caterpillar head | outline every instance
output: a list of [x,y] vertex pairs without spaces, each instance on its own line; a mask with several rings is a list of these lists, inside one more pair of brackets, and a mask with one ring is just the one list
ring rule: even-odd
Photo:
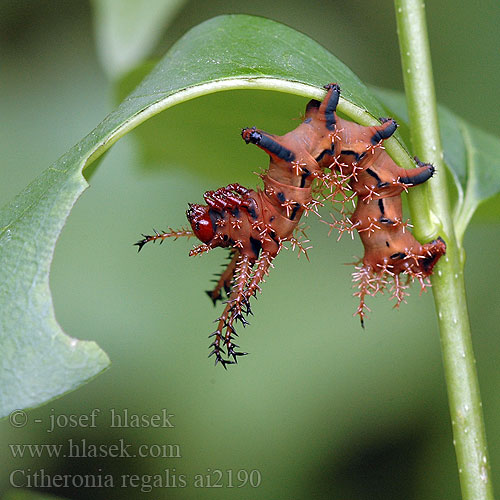
[[209,212],[209,207],[204,205],[194,204],[189,204],[190,208],[186,211],[186,215],[189,221],[195,235],[198,239],[204,243],[207,243],[211,241],[215,235],[215,232]]

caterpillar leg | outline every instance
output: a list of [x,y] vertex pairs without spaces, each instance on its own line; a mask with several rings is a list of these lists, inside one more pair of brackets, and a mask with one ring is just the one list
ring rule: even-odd
[[231,285],[233,280],[237,262],[240,255],[238,251],[232,251],[229,256],[230,261],[225,270],[223,271],[218,280],[214,280],[216,284],[213,290],[207,290],[206,292],[207,294],[216,306],[217,300],[222,300],[222,289],[229,296],[231,289]]
[[[353,281],[357,286],[358,290],[354,294],[360,301],[357,309],[354,315],[359,316],[363,329],[364,327],[364,320],[370,310],[366,303],[366,296],[373,297],[379,293],[383,293],[387,287],[390,294],[390,298],[396,300],[395,308],[399,308],[400,304],[405,301],[405,297],[409,295],[407,291],[409,285],[416,277],[409,268],[409,273],[396,273],[392,265],[386,263],[378,266],[378,270],[375,272],[371,266],[358,266],[353,274]],[[405,278],[400,275],[405,274]]]
[[169,227],[169,231],[165,231],[159,232],[154,229],[153,230],[155,234],[153,235],[147,235],[143,234],[143,239],[135,243],[134,246],[138,246],[138,252],[140,252],[144,245],[149,242],[155,243],[159,239],[161,245],[166,238],[174,238],[174,241],[180,237],[188,237],[194,236],[194,232],[183,228],[179,229],[181,230],[176,231]]
[[387,288],[391,299],[396,301],[394,307],[399,308],[400,304],[406,301],[409,285],[415,281],[419,281],[422,293],[430,286],[429,277],[432,273],[433,269],[440,257],[446,253],[446,244],[441,237],[421,246],[415,251],[410,248],[402,252],[395,252],[390,257],[383,259],[382,263],[374,265],[364,265],[358,266],[353,274],[353,281],[359,289],[353,295],[359,298],[360,302],[355,314],[359,316],[363,327],[366,314],[370,310],[366,305],[365,299],[367,295],[372,297]]
[[268,252],[262,252],[259,258],[257,259],[255,269],[252,278],[249,283],[245,294],[247,304],[251,297],[256,295],[257,291],[261,292],[260,284],[265,281],[264,279],[266,275],[268,275],[270,267],[273,267],[272,261],[275,256]]
[[[263,252],[255,263],[253,272],[249,257],[245,255],[239,255],[236,262],[234,277],[233,288],[230,297],[222,314],[217,321],[217,329],[211,336],[216,337],[210,346],[213,349],[209,356],[215,355],[215,363],[221,363],[225,369],[227,364],[236,364],[238,356],[246,355],[248,353],[235,351],[239,346],[234,343],[234,336],[237,336],[234,325],[238,319],[245,327],[248,323],[244,316],[251,313],[249,301],[254,294],[260,290],[260,286],[272,265],[273,256],[267,252]],[[224,359],[222,354],[226,354],[224,347],[227,351],[227,358],[233,357],[231,359]]]
[[[214,347],[209,356],[215,355],[215,364],[221,363],[225,369],[227,364],[235,364],[237,356],[246,354],[244,353],[238,353],[233,349],[237,346],[232,342],[234,334],[236,335],[233,325],[235,319],[240,319],[245,325],[245,321],[242,317],[242,305],[246,303],[245,292],[249,280],[251,275],[251,265],[249,257],[245,255],[238,254],[235,265],[233,285],[231,294],[222,314],[217,320],[217,329],[210,336],[216,337],[209,347]],[[224,345],[227,349],[227,356],[233,356],[233,360],[223,358],[224,350]]]
[[[405,297],[409,296],[407,290],[409,287],[409,283],[413,281],[415,278],[413,275],[407,274],[405,279],[401,276],[402,272],[401,274],[393,274],[393,281],[389,291],[391,292],[390,300],[394,299],[396,302],[393,308],[398,308],[402,302],[406,302]],[[419,278],[423,280],[423,276]]]
[[364,329],[364,320],[368,312],[371,312],[365,301],[367,295],[370,296],[374,296],[385,288],[387,284],[386,273],[384,272],[375,273],[371,267],[362,265],[363,266],[357,266],[355,271],[353,274],[353,281],[357,286],[358,290],[353,295],[359,298],[359,304],[354,316],[359,316],[361,323],[361,325]]

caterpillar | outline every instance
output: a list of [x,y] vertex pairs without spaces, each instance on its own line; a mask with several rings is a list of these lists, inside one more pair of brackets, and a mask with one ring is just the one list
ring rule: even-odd
[[[379,126],[365,127],[338,117],[336,111],[340,93],[338,84],[325,85],[327,92],[323,101],[311,100],[307,105],[303,121],[297,128],[280,137],[254,128],[244,128],[241,134],[246,143],[255,144],[270,156],[268,169],[262,174],[263,188],[249,189],[236,183],[203,194],[205,204],[190,204],[186,213],[191,229],[169,230],[146,235],[136,243],[139,251],[149,242],[163,241],[168,238],[195,237],[202,242],[190,251],[190,256],[199,255],[217,247],[229,248],[229,263],[217,280],[213,289],[206,292],[214,304],[227,297],[222,314],[217,319],[209,356],[226,368],[248,353],[237,350],[235,325],[238,321],[244,326],[248,325],[247,316],[251,314],[250,299],[257,293],[273,265],[273,261],[287,242],[307,255],[307,249],[298,234],[302,215],[317,211],[317,207],[331,200],[341,203],[340,219],[329,224],[341,233],[358,231],[365,251],[353,274],[353,279],[358,288],[354,295],[360,299],[355,315],[359,316],[363,327],[367,311],[366,296],[374,296],[388,287],[397,307],[404,301],[410,281],[418,280],[423,291],[429,285],[427,280],[438,260],[446,252],[446,243],[440,238],[421,245],[408,230],[408,223],[403,220],[401,197],[402,192],[431,178],[435,171],[433,166],[416,160],[417,168],[408,170],[398,166],[382,148],[383,141],[393,135],[398,125],[391,119],[382,119]],[[356,208],[352,213],[345,207],[356,198]]]
[[[366,296],[374,296],[388,288],[397,308],[408,294],[406,290],[413,280],[419,281],[422,291],[430,285],[427,279],[431,274],[436,263],[446,251],[446,245],[441,237],[422,245],[416,240],[408,229],[408,223],[403,220],[401,194],[414,186],[424,183],[434,175],[435,169],[433,165],[421,162],[415,157],[417,168],[407,170],[398,166],[382,147],[382,143],[396,132],[397,124],[394,120],[382,118],[380,126],[365,127],[337,116],[336,109],[341,89],[335,84],[326,85],[327,94],[323,102],[327,101],[332,114],[331,119],[335,126],[331,147],[318,159],[320,167],[331,170],[331,174],[323,177],[323,181],[331,188],[329,198],[333,200],[340,194],[342,220],[332,222],[331,226],[339,229],[341,236],[344,231],[352,233],[354,229],[359,233],[365,252],[353,275],[353,280],[358,289],[355,293],[360,302],[355,314],[359,316],[363,327],[367,311]],[[319,109],[323,104],[312,99],[307,106],[309,116]],[[350,215],[345,207],[347,201],[357,198],[355,211]]]
[[324,175],[316,159],[331,147],[331,137],[334,126],[331,104],[327,99],[296,128],[283,136],[276,136],[254,128],[244,128],[240,134],[247,144],[255,144],[270,156],[268,169],[260,175],[264,188],[252,190],[235,183],[204,194],[205,204],[190,204],[186,213],[191,229],[170,230],[143,236],[136,244],[139,252],[146,243],[184,236],[189,237],[194,236],[202,242],[190,251],[190,255],[198,255],[217,247],[230,248],[230,262],[217,281],[213,289],[207,292],[214,305],[226,294],[227,300],[224,310],[218,319],[216,330],[209,336],[214,338],[210,346],[210,356],[215,356],[215,364],[227,365],[236,363],[238,358],[248,353],[237,350],[235,324],[238,320],[243,326],[248,324],[246,317],[251,313],[250,300],[256,293],[285,242],[291,242],[293,248],[299,248],[299,253],[306,253],[305,242],[296,236],[302,215],[311,211],[316,212],[319,201],[313,197],[312,186],[315,179]]

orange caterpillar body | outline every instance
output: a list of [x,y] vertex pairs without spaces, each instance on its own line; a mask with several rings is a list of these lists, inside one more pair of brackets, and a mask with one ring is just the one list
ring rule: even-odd
[[[334,222],[332,226],[337,227],[341,232],[357,230],[366,252],[353,277],[358,284],[358,290],[355,294],[361,300],[357,312],[363,324],[367,308],[365,301],[366,295],[374,295],[384,290],[389,285],[392,297],[396,299],[396,308],[404,299],[409,281],[418,280],[424,290],[428,284],[425,279],[432,274],[433,267],[446,250],[445,242],[440,238],[423,245],[418,242],[408,230],[408,225],[403,219],[401,193],[411,187],[427,181],[435,172],[434,166],[417,161],[418,168],[409,170],[398,167],[380,145],[395,132],[397,125],[392,119],[381,119],[382,125],[373,127],[365,127],[338,117],[334,111],[335,133],[332,138],[332,147],[320,159],[320,166],[333,170],[327,182],[332,192],[331,198],[341,194],[343,220]],[[335,108],[341,91],[336,84],[326,86],[328,91],[325,99]],[[356,209],[352,215],[346,213],[345,202],[351,198],[345,191],[350,191],[357,199]],[[311,101],[308,106],[309,114],[320,107],[319,102]],[[407,279],[401,280],[400,274],[405,274]]]
[[[230,248],[230,262],[216,282],[214,289],[207,292],[215,305],[226,294],[225,308],[216,322],[210,356],[215,356],[215,364],[235,364],[239,356],[245,355],[234,342],[236,320],[248,325],[246,317],[250,312],[250,300],[256,293],[285,242],[289,241],[302,252],[307,252],[295,235],[302,215],[322,204],[313,197],[313,183],[317,180],[316,190],[322,201],[340,199],[342,219],[329,224],[342,232],[358,230],[366,252],[353,276],[358,285],[359,306],[356,313],[363,323],[367,308],[365,301],[366,295],[374,295],[389,286],[397,307],[405,298],[408,281],[419,280],[423,290],[435,264],[447,248],[442,238],[421,245],[411,234],[402,218],[401,193],[428,180],[434,174],[434,166],[417,161],[418,168],[408,170],[398,167],[380,145],[396,131],[397,123],[383,118],[381,126],[365,127],[337,117],[336,111],[340,90],[336,84],[326,85],[327,93],[322,102],[313,100],[308,103],[304,121],[294,130],[282,136],[275,136],[254,128],[242,129],[242,139],[263,149],[270,157],[269,167],[262,176],[263,189],[252,190],[235,183],[204,194],[205,205],[191,204],[186,214],[192,229],[171,230],[144,236],[137,244],[139,252],[146,243],[184,236],[195,236],[203,243],[191,250],[190,255],[197,255],[217,247]],[[354,199],[358,202],[353,213],[347,213],[346,203]],[[331,192],[325,195],[325,188]]]
[[187,214],[192,230],[168,231],[146,236],[136,244],[140,251],[147,242],[182,236],[195,236],[203,243],[191,250],[190,255],[197,255],[216,247],[226,247],[231,249],[231,261],[218,280],[214,289],[207,292],[215,304],[225,290],[228,297],[225,308],[218,319],[210,354],[215,356],[215,362],[224,365],[236,363],[237,357],[247,353],[237,351],[237,346],[234,342],[236,319],[246,326],[245,316],[250,312],[249,300],[260,289],[260,285],[284,243],[290,241],[293,247],[298,246],[300,252],[306,250],[294,235],[304,211],[315,210],[316,201],[312,198],[312,182],[323,173],[315,158],[331,145],[332,124],[329,118],[333,113],[326,101],[318,107],[313,117],[308,117],[294,130],[282,136],[275,136],[253,128],[242,129],[242,137],[246,142],[255,144],[270,155],[269,169],[261,176],[264,185],[263,189],[249,190],[238,184],[232,184],[204,194],[206,205],[191,204]]

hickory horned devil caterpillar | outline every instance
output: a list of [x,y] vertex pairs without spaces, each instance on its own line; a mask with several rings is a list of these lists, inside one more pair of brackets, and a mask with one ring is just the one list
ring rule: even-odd
[[[445,253],[446,245],[441,238],[422,245],[412,236],[402,215],[401,193],[410,187],[427,181],[434,173],[434,166],[416,160],[419,167],[409,170],[398,167],[384,149],[381,144],[395,132],[397,125],[392,119],[381,119],[381,126],[365,127],[337,117],[336,110],[340,93],[338,84],[325,85],[327,93],[322,102],[311,100],[308,104],[303,122],[294,130],[282,136],[276,136],[254,128],[244,128],[241,134],[246,143],[254,143],[269,155],[270,163],[266,172],[262,174],[263,188],[248,189],[236,183],[203,194],[206,205],[190,204],[186,214],[192,229],[169,230],[148,235],[136,243],[139,252],[146,243],[173,238],[196,236],[202,243],[191,250],[189,255],[198,255],[217,247],[230,248],[229,263],[208,295],[215,304],[227,296],[223,312],[217,320],[209,356],[215,356],[215,364],[227,365],[236,363],[239,356],[245,355],[234,342],[236,321],[247,326],[247,316],[251,313],[250,298],[256,294],[285,242],[289,242],[302,253],[306,253],[305,242],[298,235],[301,216],[311,211],[317,214],[317,207],[329,201],[340,205],[340,219],[328,224],[342,233],[357,230],[366,252],[352,277],[359,287],[355,295],[361,300],[356,312],[363,325],[367,308],[364,297],[375,295],[389,286],[392,298],[396,298],[396,308],[403,301],[410,281],[418,280],[423,290],[428,286],[427,280],[440,256]],[[356,197],[358,202],[352,214],[348,207]]]

